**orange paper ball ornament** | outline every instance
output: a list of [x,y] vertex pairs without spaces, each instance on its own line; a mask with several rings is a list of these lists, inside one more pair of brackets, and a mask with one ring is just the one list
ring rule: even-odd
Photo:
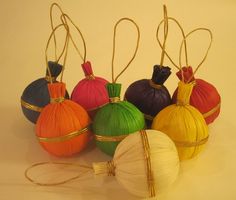
[[69,156],[79,152],[85,148],[88,143],[90,139],[90,132],[88,129],[91,122],[87,112],[83,107],[72,101],[64,98],[65,92],[66,91],[64,83],[51,83],[53,84],[48,84],[48,88],[50,96],[50,102],[42,111],[38,119],[36,126],[36,134],[43,148],[50,153],[57,156]]

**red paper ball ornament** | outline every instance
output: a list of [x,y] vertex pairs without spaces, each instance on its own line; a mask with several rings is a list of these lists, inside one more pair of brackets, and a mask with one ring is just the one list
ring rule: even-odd
[[81,105],[86,109],[91,117],[94,117],[95,113],[96,113],[97,109],[103,106],[109,102],[109,98],[107,92],[106,87],[105,87],[108,82],[108,81],[100,77],[94,76],[91,64],[89,61],[88,61],[83,64],[82,65],[83,70],[86,78],[82,79],[75,87],[73,90],[71,97],[72,100]]
[[[220,106],[221,98],[216,88],[211,84],[201,79],[197,79],[193,76],[193,72],[192,67],[183,67],[182,69],[185,82],[186,82],[190,79],[189,83],[193,81],[194,85],[190,99],[190,105],[191,105],[198,109],[203,115],[207,124],[209,124],[213,122],[218,116],[220,112]],[[173,95],[173,102],[174,104],[177,100],[177,89],[176,89]],[[182,80],[181,71],[180,71],[176,73],[179,79]]]
[[42,111],[38,119],[36,126],[36,134],[41,144],[45,150],[54,155],[59,156],[69,156],[76,153],[80,152],[86,146],[90,139],[90,132],[88,129],[91,122],[87,112],[83,107],[72,101],[64,98],[65,94],[65,83],[53,83],[52,84],[48,84],[48,88],[50,96],[50,102]]
[[[186,83],[188,83],[192,82],[194,85],[191,96],[190,97],[190,105],[194,106],[196,108],[202,113],[205,120],[207,124],[209,124],[213,122],[218,116],[220,112],[221,98],[216,88],[211,84],[201,79],[196,79],[194,76],[200,67],[206,59],[207,56],[212,43],[213,36],[211,31],[209,29],[205,28],[196,28],[188,33],[183,40],[181,44],[180,49],[179,59],[180,69],[177,73],[178,78]],[[186,67],[180,67],[182,66],[181,61],[181,56],[183,44],[190,35],[198,31],[205,31],[209,33],[210,37],[210,43],[207,50],[205,55],[201,62],[197,65],[195,70],[193,71],[192,67],[188,64],[187,54],[185,54],[186,56]],[[172,98],[174,103],[177,101],[177,91],[175,91]]]

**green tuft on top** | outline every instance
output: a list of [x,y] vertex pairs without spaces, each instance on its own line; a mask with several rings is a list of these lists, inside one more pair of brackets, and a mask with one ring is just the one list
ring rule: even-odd
[[108,92],[109,98],[120,97],[121,89],[121,84],[117,83],[108,83],[106,86],[106,88]]

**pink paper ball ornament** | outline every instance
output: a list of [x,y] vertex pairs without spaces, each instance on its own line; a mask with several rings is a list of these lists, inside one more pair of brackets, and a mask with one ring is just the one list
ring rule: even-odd
[[82,40],[84,50],[84,54],[82,56],[76,44],[71,35],[70,34],[70,38],[72,42],[82,61],[83,61],[82,68],[84,72],[85,76],[85,78],[78,82],[78,83],[74,88],[71,97],[72,100],[77,103],[84,107],[91,117],[94,117],[95,114],[98,109],[103,106],[109,102],[109,99],[107,91],[105,86],[109,82],[103,78],[95,76],[94,76],[91,64],[89,61],[86,61],[87,49],[85,40],[81,31],[78,27],[71,19],[68,15],[64,14],[61,16],[63,16],[62,20],[66,18],[75,28],[78,32]]
[[85,78],[80,81],[79,82],[75,87],[73,90],[71,97],[72,100],[81,105],[86,109],[91,117],[95,117],[94,116],[99,108],[103,106],[109,102],[109,99],[107,91],[105,86],[109,82],[103,78],[95,76],[94,76],[91,64],[88,60],[87,62],[83,63],[82,66],[85,76]]
[[[213,122],[218,116],[220,112],[220,106],[221,98],[216,88],[211,84],[204,80],[200,79],[194,77],[199,68],[205,60],[208,54],[208,52],[211,46],[213,36],[210,30],[205,28],[197,28],[186,35],[185,40],[186,40],[188,36],[197,31],[207,31],[210,35],[211,41],[206,53],[205,57],[203,59],[194,71],[193,71],[192,67],[187,64],[185,65],[188,67],[184,67],[178,72],[176,74],[180,80],[184,80],[185,83],[190,83],[190,82],[194,83],[194,85],[192,93],[190,99],[190,105],[191,105],[198,109],[202,114],[207,124],[209,124]],[[176,89],[173,95],[172,99],[174,103],[177,101],[177,90],[179,89]],[[181,55],[182,45],[181,43],[180,54],[180,59]],[[181,59],[180,60],[180,66],[181,64]]]

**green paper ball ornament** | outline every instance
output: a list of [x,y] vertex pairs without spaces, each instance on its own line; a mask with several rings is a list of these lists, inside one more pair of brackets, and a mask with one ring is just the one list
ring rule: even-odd
[[124,139],[128,135],[144,128],[145,126],[145,122],[143,114],[132,104],[126,101],[120,101],[121,84],[113,83],[108,83],[106,86],[110,100],[110,103],[107,104],[98,111],[95,117],[92,128],[95,135],[96,143],[97,147],[105,153],[112,156],[114,153],[116,148],[120,141]]

